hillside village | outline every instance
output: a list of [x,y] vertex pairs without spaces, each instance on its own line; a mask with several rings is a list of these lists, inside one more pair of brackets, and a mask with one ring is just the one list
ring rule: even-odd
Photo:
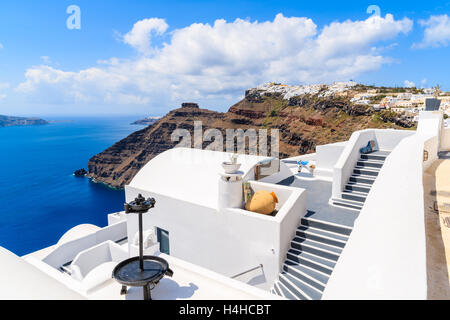
[[[386,110],[374,111],[371,105],[380,104],[377,100],[366,98],[372,104],[366,105],[358,100],[349,101],[354,98],[361,99],[369,94],[379,95],[383,93],[369,93],[373,88],[352,82],[337,82],[331,85],[323,85],[293,86],[270,83],[246,90],[244,98],[233,105],[224,113],[202,108],[196,102],[183,103],[180,108],[174,109],[156,122],[118,142],[106,150],[90,159],[88,166],[88,176],[94,180],[116,188],[121,188],[128,183],[142,167],[157,155],[172,148],[176,145],[172,138],[172,133],[177,129],[188,130],[192,135],[194,131],[194,121],[201,121],[203,130],[218,129],[225,135],[228,129],[253,130],[264,129],[268,130],[277,129],[279,133],[279,156],[285,158],[315,152],[316,146],[348,140],[354,131],[370,128],[381,129],[390,129],[415,130],[416,124],[399,113]],[[397,88],[388,88],[387,92],[395,91]],[[397,96],[395,92],[384,95]],[[205,141],[202,147],[207,147],[209,143]]]
[[353,81],[346,82],[336,82],[331,85],[320,84],[299,86],[293,86],[274,83],[270,83],[262,85],[248,91],[246,95],[258,95],[262,96],[281,95],[286,101],[298,96],[311,95],[316,95],[320,98],[337,98],[350,99],[351,104],[358,105],[369,106],[375,111],[389,110],[399,114],[406,119],[417,122],[419,111],[425,110],[428,101],[429,108],[439,109],[444,111],[447,116],[450,115],[450,92],[442,92],[438,86],[434,88],[427,88],[381,87],[370,86],[359,84]]

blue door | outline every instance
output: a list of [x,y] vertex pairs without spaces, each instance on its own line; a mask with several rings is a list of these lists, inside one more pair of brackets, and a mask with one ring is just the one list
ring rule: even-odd
[[157,229],[157,239],[160,244],[160,252],[166,254],[170,255],[170,249],[169,236],[169,232],[165,230],[158,228]]

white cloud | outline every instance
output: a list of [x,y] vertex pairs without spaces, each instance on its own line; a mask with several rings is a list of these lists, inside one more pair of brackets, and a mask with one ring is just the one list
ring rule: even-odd
[[155,18],[139,21],[122,39],[143,54],[134,59],[123,60],[115,58],[99,62],[97,66],[79,71],[63,71],[47,66],[37,66],[26,70],[25,81],[16,89],[34,99],[48,101],[50,96],[55,102],[94,102],[132,104],[171,104],[187,99],[218,101],[231,100],[241,96],[244,90],[264,82],[272,81],[290,83],[330,82],[336,80],[346,80],[377,69],[391,60],[381,54],[377,46],[382,41],[387,41],[409,32],[414,24],[408,19],[396,20],[389,14],[384,17],[374,16],[362,21],[333,22],[320,30],[311,19],[302,17],[285,17],[281,13],[272,21],[261,22],[238,19],[232,22],[217,20],[213,25],[198,23],[172,31],[168,42],[158,47],[152,46],[152,37],[156,34],[163,35],[168,27],[164,20]]
[[51,60],[49,56],[41,56],[41,60],[46,64],[50,64],[51,62]]
[[149,19],[146,19],[139,21],[133,26],[132,30],[123,36],[123,41],[131,46],[140,52],[144,54],[149,54],[154,51],[151,45],[151,39],[153,35],[161,35],[167,31],[168,26],[165,20],[157,18],[153,18]]
[[423,20],[419,21],[421,26],[425,27],[424,32],[424,37],[421,43],[415,43],[412,47],[417,48],[435,47],[448,46],[450,43],[450,17],[446,14],[444,15],[434,16],[430,16],[428,20]]
[[425,86],[427,82],[427,78],[423,78],[425,79],[421,80],[421,84],[423,88]]
[[404,81],[404,86],[407,88],[411,88],[416,87],[415,83],[411,81],[407,80]]
[[4,91],[10,88],[10,84],[6,82],[0,82],[0,101],[5,99],[7,96],[7,94],[2,91]]

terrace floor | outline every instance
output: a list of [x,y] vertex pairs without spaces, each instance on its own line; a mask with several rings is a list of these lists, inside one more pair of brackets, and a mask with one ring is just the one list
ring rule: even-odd
[[440,157],[441,159],[434,162],[430,168],[424,174],[423,180],[424,188],[425,222],[426,232],[427,254],[427,270],[428,292],[428,299],[450,299],[450,200],[450,181],[448,178],[450,174],[450,157]]
[[307,197],[307,208],[308,212],[306,216],[307,217],[327,222],[341,225],[349,227],[353,227],[355,221],[359,214],[359,212],[333,206],[328,203],[331,196],[332,188],[332,182],[301,177],[300,174],[296,174],[278,183],[280,185],[295,187],[306,189]]

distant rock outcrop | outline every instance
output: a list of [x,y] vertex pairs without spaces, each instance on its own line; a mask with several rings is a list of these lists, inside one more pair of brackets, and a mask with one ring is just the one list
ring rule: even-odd
[[[359,88],[353,83],[342,83],[331,86],[318,85],[309,87],[294,87],[275,85],[248,90],[244,99],[231,107],[228,112],[222,113],[200,108],[196,103],[186,103],[180,108],[171,111],[153,125],[132,134],[89,160],[88,176],[113,187],[120,188],[129,183],[140,169],[153,158],[162,152],[174,147],[178,143],[170,138],[175,129],[187,129],[193,138],[194,121],[201,121],[205,130],[215,128],[225,133],[226,129],[280,129],[280,158],[314,152],[317,145],[348,140],[354,131],[369,128],[413,128],[414,123],[404,120],[397,114],[381,115],[367,106],[356,105],[350,102],[353,93]],[[203,142],[204,148],[211,142]],[[345,90],[346,96],[340,96]]]
[[77,169],[74,173],[74,176],[78,177],[82,177],[86,176],[88,172],[83,168],[78,170]]
[[195,108],[199,109],[199,105],[196,103],[182,103],[182,108]]
[[145,125],[147,126],[155,124],[155,123],[161,119],[161,117],[148,117],[143,119],[135,121],[136,122],[130,123],[133,125]]
[[38,118],[15,117],[11,116],[0,115],[0,127],[21,126],[41,125],[45,125],[49,123],[45,120]]

